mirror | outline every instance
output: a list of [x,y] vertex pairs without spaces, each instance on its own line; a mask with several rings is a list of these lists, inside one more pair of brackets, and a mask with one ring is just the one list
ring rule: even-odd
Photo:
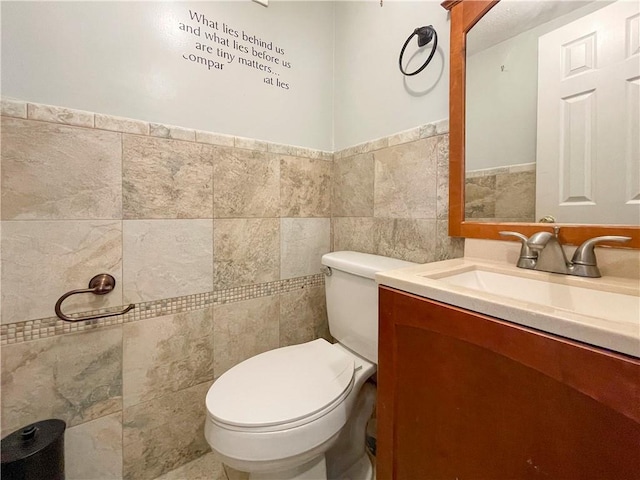
[[640,160],[639,137],[640,43],[638,6],[636,2],[618,1],[514,1],[453,0],[442,4],[451,11],[450,184],[450,235],[477,238],[500,238],[499,230],[516,230],[527,235],[539,230],[552,230],[549,224],[534,223],[546,217],[562,226],[560,239],[573,245],[593,236],[617,233],[632,236],[631,247],[640,249]]
[[503,0],[492,8],[467,34],[466,65],[466,100],[465,217],[480,221],[490,220],[532,222],[543,218],[568,223],[634,224],[640,219],[640,170],[638,123],[640,56],[626,35],[616,35],[640,10],[637,4],[624,1],[523,1]]

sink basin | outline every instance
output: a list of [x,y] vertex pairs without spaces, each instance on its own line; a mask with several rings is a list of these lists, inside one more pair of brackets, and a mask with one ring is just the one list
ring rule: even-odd
[[624,321],[634,321],[638,324],[640,317],[640,298],[636,296],[617,293],[570,285],[555,283],[474,268],[464,272],[447,275],[439,276],[438,280],[455,285],[533,303],[566,310],[580,314],[610,320],[615,322]]
[[380,284],[434,300],[549,333],[601,347],[640,358],[640,283],[636,280],[615,277],[588,279],[522,269],[502,262],[461,258],[376,273],[376,279]]

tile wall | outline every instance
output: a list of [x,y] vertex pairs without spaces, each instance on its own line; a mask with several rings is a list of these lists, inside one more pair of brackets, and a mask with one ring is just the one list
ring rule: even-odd
[[435,124],[424,125],[398,134],[346,149],[335,154],[333,178],[332,205],[333,250],[353,250],[399,258],[414,262],[425,263],[463,256],[463,240],[448,237],[448,121],[442,121]]
[[[239,362],[265,350],[328,336],[320,256],[330,250],[330,187],[333,154],[43,105],[4,99],[2,103],[1,224],[2,435],[29,423],[46,418],[61,418],[67,422],[67,478],[154,478],[208,452],[202,432],[205,394],[214,379]],[[137,307],[127,314],[73,325],[53,317],[53,305],[65,291],[86,287],[91,276],[104,272],[116,277],[116,290],[102,297],[85,294],[72,297],[63,303],[64,312],[101,311],[132,303]]]
[[[67,421],[67,478],[154,478],[198,458],[209,450],[202,433],[205,393],[214,379],[239,362],[262,351],[328,336],[320,255],[331,250],[351,249],[422,262],[462,256],[462,241],[446,237],[448,124],[428,125],[334,153],[324,152],[12,100],[2,99],[1,303],[2,435],[28,423],[51,417]],[[66,323],[52,316],[55,300],[66,291],[85,287],[90,277],[106,271],[116,277],[116,290],[103,298],[87,294],[70,297],[63,305],[65,312],[101,312],[134,302],[136,308],[126,314],[88,322]]]
[[536,222],[535,213],[535,186],[536,178],[535,163],[496,168],[470,171],[466,172],[465,197],[465,218],[471,218],[475,221]]

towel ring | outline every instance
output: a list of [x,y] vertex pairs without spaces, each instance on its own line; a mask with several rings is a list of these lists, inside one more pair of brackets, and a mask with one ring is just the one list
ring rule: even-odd
[[[416,28],[412,34],[406,40],[401,50],[399,58],[399,67],[401,72],[406,76],[412,76],[421,72],[429,64],[433,57],[437,48],[438,39],[436,30],[430,25],[428,26],[420,27]],[[418,46],[423,47],[433,40],[432,49],[427,59],[422,66],[413,72],[406,72],[403,67],[402,61],[405,50],[412,38],[417,35],[418,37]]]
[[135,308],[135,304],[131,304],[121,311],[99,314],[76,318],[70,317],[61,312],[61,306],[64,300],[72,295],[84,293],[92,293],[96,295],[105,295],[111,292],[114,288],[116,283],[115,278],[111,275],[104,273],[94,276],[89,283],[88,288],[73,290],[66,293],[59,298],[55,305],[55,314],[61,319],[68,322],[78,322],[102,318],[124,314]]

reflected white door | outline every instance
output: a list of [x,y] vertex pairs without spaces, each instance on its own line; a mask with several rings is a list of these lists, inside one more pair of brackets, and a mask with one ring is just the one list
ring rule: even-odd
[[640,74],[640,2],[621,0],[540,37],[538,56],[538,91],[536,207],[536,216],[553,215],[560,223],[621,224],[640,224],[640,150],[639,146]]

